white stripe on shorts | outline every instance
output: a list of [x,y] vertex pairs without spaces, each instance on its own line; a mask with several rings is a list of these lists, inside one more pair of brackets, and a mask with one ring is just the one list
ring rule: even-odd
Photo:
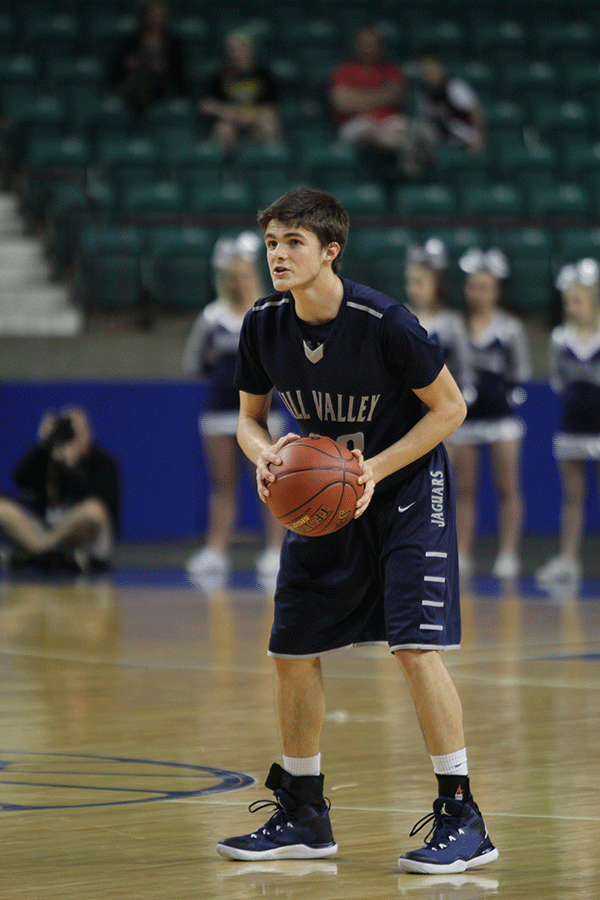
[[448,554],[446,552],[430,551],[426,551],[425,555],[426,557],[447,558]]
[[442,625],[422,624],[419,626],[421,630],[431,630],[440,631],[444,630]]
[[429,576],[427,575],[423,577],[425,582],[445,583],[446,580],[445,577],[439,576]]
[[423,600],[422,603],[423,606],[429,606],[442,608],[444,606],[444,602],[427,600]]

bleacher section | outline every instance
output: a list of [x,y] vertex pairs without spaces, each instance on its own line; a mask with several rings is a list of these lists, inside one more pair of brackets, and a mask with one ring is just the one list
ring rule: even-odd
[[[126,0],[23,0],[9,4],[0,16],[0,95],[5,122],[4,163],[20,194],[23,212],[30,224],[44,222],[50,258],[57,272],[73,267],[76,300],[83,306],[126,307],[136,304],[144,290],[166,307],[202,306],[211,296],[209,257],[213,239],[224,228],[253,224],[256,210],[292,186],[304,184],[332,189],[349,209],[357,233],[346,251],[345,271],[400,296],[405,242],[437,233],[447,238],[451,253],[472,239],[504,247],[513,261],[511,301],[520,312],[543,309],[551,302],[553,273],[562,262],[600,249],[595,228],[600,215],[600,6],[551,0],[360,0],[283,3],[251,0],[224,5],[209,1],[172,0],[174,33],[185,43],[189,97],[155,107],[142,125],[133,121],[120,99],[111,94],[108,73],[121,39],[135,26],[134,5]],[[434,45],[443,52],[452,72],[465,77],[478,93],[486,112],[488,139],[486,151],[477,157],[453,148],[440,148],[426,180],[409,183],[380,170],[350,147],[338,145],[328,112],[325,87],[332,67],[347,56],[355,28],[376,21],[387,37],[389,57],[404,67],[414,89],[412,60],[423,47]],[[243,25],[254,33],[280,84],[284,142],[272,147],[242,146],[227,162],[208,137],[209,123],[194,106],[219,62],[222,39],[229,29]]]

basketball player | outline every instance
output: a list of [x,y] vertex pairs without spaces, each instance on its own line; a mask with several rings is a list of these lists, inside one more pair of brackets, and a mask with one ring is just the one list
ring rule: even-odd
[[326,707],[319,659],[322,653],[365,643],[387,643],[406,676],[440,788],[431,813],[412,832],[433,823],[423,848],[401,855],[400,868],[423,873],[460,872],[498,857],[470,791],[460,700],[438,651],[458,646],[460,639],[457,557],[452,484],[443,440],[463,421],[466,407],[458,387],[444,365],[439,347],[402,305],[376,291],[341,278],[338,273],[348,233],[348,215],[333,196],[320,190],[301,189],[288,192],[259,214],[275,293],[255,304],[242,325],[236,379],[240,394],[238,437],[243,450],[256,465],[259,497],[266,500],[273,477],[267,465],[280,463],[279,449],[299,436],[289,433],[274,444],[265,425],[274,386],[298,422],[299,433],[328,435],[353,449],[361,465],[365,489],[350,524],[332,535],[309,539],[288,531],[284,539],[269,649],[276,670],[276,706],[284,764],[273,763],[265,785],[275,793],[274,813],[262,829],[218,843],[221,855],[238,860],[329,857],[337,851],[323,789],[319,742]]

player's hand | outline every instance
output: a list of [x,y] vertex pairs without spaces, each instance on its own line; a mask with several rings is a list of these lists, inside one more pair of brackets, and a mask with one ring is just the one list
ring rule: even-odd
[[375,481],[373,471],[368,461],[365,461],[360,450],[355,449],[351,452],[356,458],[361,468],[362,473],[358,480],[359,483],[364,485],[364,491],[356,506],[354,517],[355,519],[361,516],[368,506],[374,493]]
[[256,465],[256,473],[258,496],[265,504],[269,495],[268,485],[275,481],[275,476],[269,467],[269,463],[275,466],[282,464],[282,459],[278,454],[282,447],[292,442],[300,439],[300,435],[293,433],[289,433],[279,438],[275,444],[265,449],[258,458]]

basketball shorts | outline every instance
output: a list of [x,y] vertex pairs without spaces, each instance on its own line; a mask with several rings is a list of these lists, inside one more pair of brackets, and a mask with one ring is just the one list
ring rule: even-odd
[[338,649],[366,644],[386,644],[392,649],[451,649],[460,645],[460,609],[453,483],[445,449],[441,444],[421,470],[398,486],[375,495],[364,514],[334,534],[320,537],[307,537],[286,531],[275,595],[274,619],[269,646],[269,656],[285,658],[313,657]]

